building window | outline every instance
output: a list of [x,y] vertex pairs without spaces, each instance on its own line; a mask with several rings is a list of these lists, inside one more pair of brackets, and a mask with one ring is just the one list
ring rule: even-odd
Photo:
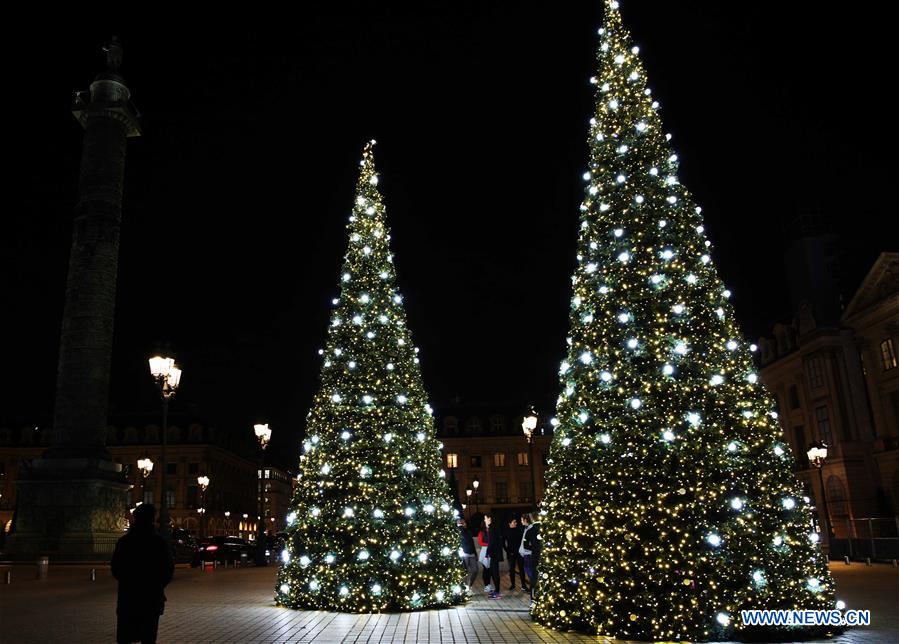
[[176,508],[175,495],[175,491],[172,489],[166,489],[166,504],[167,508]]
[[528,456],[528,452],[517,452],[517,464],[520,466],[527,466],[529,463]]
[[444,430],[447,434],[452,435],[456,435],[458,432],[458,421],[456,417],[452,416],[449,416],[444,419]]
[[808,468],[808,463],[807,450],[809,446],[806,440],[804,426],[799,425],[794,428],[794,432],[796,437],[796,449],[795,453],[798,461],[803,468]]
[[177,463],[172,463],[170,462],[166,464],[166,474],[169,475],[177,475]]
[[828,445],[832,445],[832,435],[831,426],[829,418],[829,411],[827,406],[820,406],[815,409],[815,416],[818,429],[818,433],[821,441]]
[[897,359],[892,339],[888,338],[880,344],[883,369],[886,371],[897,367]]
[[796,385],[791,385],[789,389],[789,396],[791,409],[800,409],[800,401],[799,397],[798,388]]
[[199,472],[199,463],[189,463],[188,468],[188,473],[191,474],[198,474]]
[[198,487],[193,485],[187,487],[187,508],[193,508],[198,507]]
[[143,503],[152,504],[154,503],[154,494],[152,489],[145,488],[143,491]]
[[821,358],[815,357],[808,362],[808,373],[809,383],[811,388],[818,388],[824,386],[824,375],[822,362]]
[[479,455],[474,455],[470,457],[470,463],[471,467],[478,468],[482,467],[482,457]]
[[494,455],[494,466],[498,468],[505,467],[506,454],[502,452],[495,452]]
[[519,501],[530,501],[532,496],[532,485],[530,481],[519,482]]
[[503,481],[496,481],[495,484],[495,492],[496,502],[500,503],[507,502],[508,496],[507,483]]
[[494,415],[490,417],[490,427],[491,433],[496,434],[502,434],[504,431],[504,420],[503,416],[499,415]]
[[890,393],[890,399],[893,409],[894,417],[899,420],[899,390]]
[[837,502],[846,500],[846,495],[845,488],[839,477],[832,475],[828,477],[826,485],[828,502]]
[[446,465],[447,469],[456,469],[458,466],[458,455],[455,453],[448,453],[446,456]]
[[476,417],[471,417],[466,423],[466,432],[469,434],[476,435],[481,433],[482,427],[480,419]]

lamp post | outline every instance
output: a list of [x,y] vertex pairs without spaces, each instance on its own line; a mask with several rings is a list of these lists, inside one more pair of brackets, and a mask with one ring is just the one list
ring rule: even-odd
[[145,495],[146,481],[153,469],[154,465],[153,461],[148,457],[138,459],[137,464],[141,477],[141,483],[140,494],[135,502],[135,506],[141,504]]
[[173,358],[158,356],[154,356],[149,359],[150,372],[160,390],[163,414],[162,441],[160,460],[160,475],[161,497],[159,517],[160,535],[168,541],[171,533],[170,519],[168,510],[166,481],[167,467],[167,432],[168,408],[170,399],[174,397],[179,386],[182,373],[181,369],[177,367]]
[[823,476],[823,465],[826,459],[828,452],[828,446],[822,442],[811,443],[807,455],[809,462],[818,470],[821,489],[821,503],[824,509],[819,509],[819,516],[821,520],[825,525],[825,530],[828,537],[828,546],[833,538],[832,523],[830,515],[829,507],[827,503],[825,486]]
[[254,432],[260,447],[260,451],[258,477],[258,511],[257,534],[256,565],[262,566],[267,564],[264,539],[265,532],[264,515],[264,490],[263,486],[264,460],[265,449],[270,440],[272,431],[267,424],[254,424]]
[[475,477],[472,482],[473,491],[474,495],[475,509],[475,514],[477,514],[479,510],[478,505],[478,490],[480,483],[479,478]]
[[523,418],[522,429],[528,444],[528,460],[530,464],[532,484],[532,494],[534,507],[536,507],[537,501],[536,489],[537,485],[536,469],[535,469],[533,445],[536,430],[538,421],[538,414],[531,405],[528,411]]
[[206,510],[205,505],[206,491],[210,482],[210,477],[203,475],[197,477],[197,482],[201,492],[200,507],[197,509],[201,516],[200,538],[205,537],[205,518]]
[[466,487],[465,491],[467,503],[463,505],[463,511],[466,507],[471,505],[471,499],[472,493],[473,491],[471,487]]

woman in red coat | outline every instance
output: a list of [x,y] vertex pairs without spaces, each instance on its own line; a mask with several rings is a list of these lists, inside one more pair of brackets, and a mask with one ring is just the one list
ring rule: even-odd
[[487,594],[492,591],[491,583],[490,570],[487,557],[487,551],[489,544],[489,527],[482,522],[477,537],[478,545],[480,549],[478,559],[482,566],[482,576],[485,586],[484,590]]

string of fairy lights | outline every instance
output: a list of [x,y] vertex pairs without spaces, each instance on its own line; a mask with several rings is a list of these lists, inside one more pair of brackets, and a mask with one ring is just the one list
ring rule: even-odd
[[349,245],[340,279],[341,295],[335,298],[322,360],[321,385],[307,418],[307,438],[303,443],[299,478],[288,518],[289,538],[279,575],[275,601],[290,607],[359,612],[401,611],[446,606],[465,600],[467,591],[460,584],[462,576],[452,502],[441,461],[441,445],[434,436],[432,413],[421,378],[418,353],[406,323],[402,296],[398,293],[383,200],[378,192],[372,141],[365,146],[353,212],[348,223]]
[[560,387],[544,508],[542,561],[534,619],[555,629],[577,629],[628,639],[727,639],[743,627],[735,618],[742,608],[833,608],[833,584],[810,525],[810,507],[793,476],[790,451],[782,441],[774,404],[761,384],[729,303],[730,294],[716,274],[700,210],[678,178],[678,159],[664,130],[639,54],[621,20],[617,1],[607,0],[604,25],[599,31],[598,75],[589,80],[596,87],[596,113],[590,121],[590,163],[583,175],[586,184],[573,286],[567,356],[560,368]]

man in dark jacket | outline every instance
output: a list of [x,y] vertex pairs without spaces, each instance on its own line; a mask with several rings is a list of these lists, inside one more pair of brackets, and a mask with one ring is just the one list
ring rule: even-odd
[[490,575],[494,588],[493,592],[489,593],[489,598],[496,599],[501,597],[501,585],[499,573],[499,565],[503,560],[504,540],[501,526],[498,521],[493,521],[492,516],[488,514],[484,516],[488,531],[488,536],[487,555],[490,559]]
[[171,552],[165,540],[156,533],[154,528],[155,510],[153,505],[144,503],[138,506],[132,514],[133,524],[129,532],[118,540],[111,563],[112,574],[118,580],[117,625],[117,642],[121,644],[139,641],[143,643],[155,643],[160,616],[163,612],[166,599],[163,588],[172,580],[174,568]]
[[466,569],[466,581],[467,585],[471,590],[478,577],[479,571],[479,565],[473,537],[464,518],[460,518],[457,522],[458,529],[460,533],[460,545],[459,554],[462,559]]
[[522,591],[528,592],[528,585],[525,576],[523,561],[522,556],[518,553],[522,542],[523,528],[518,526],[518,520],[513,517],[509,522],[508,528],[505,533],[505,552],[509,567],[510,581],[510,591],[516,590],[515,579],[516,568],[517,566]]
[[537,583],[537,567],[539,562],[541,546],[540,542],[539,531],[540,525],[533,513],[522,515],[522,520],[525,526],[520,552],[523,556],[525,569],[531,582],[530,587],[532,599],[533,598]]

